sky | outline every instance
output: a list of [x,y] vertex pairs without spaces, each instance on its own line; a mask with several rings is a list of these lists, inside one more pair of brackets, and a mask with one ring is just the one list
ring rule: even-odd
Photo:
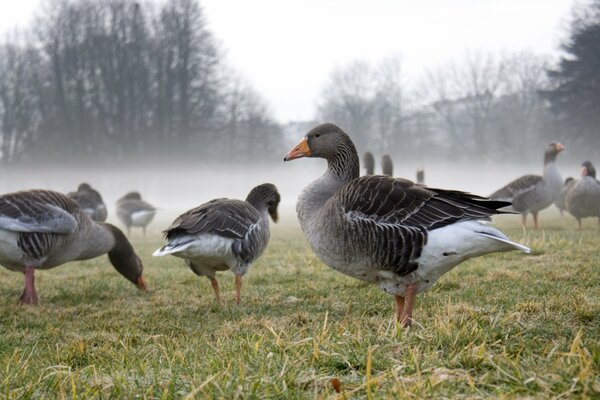
[[[321,89],[332,70],[355,60],[363,60],[375,64],[385,57],[400,54],[405,80],[410,83],[418,80],[426,70],[440,67],[449,61],[460,60],[468,51],[487,51],[495,53],[529,50],[544,54],[556,55],[561,39],[565,38],[565,29],[574,0],[393,0],[201,0],[211,30],[220,41],[229,61],[268,101],[276,119],[283,122],[313,119]],[[0,34],[4,34],[16,26],[25,27],[39,6],[39,0],[0,1]]]

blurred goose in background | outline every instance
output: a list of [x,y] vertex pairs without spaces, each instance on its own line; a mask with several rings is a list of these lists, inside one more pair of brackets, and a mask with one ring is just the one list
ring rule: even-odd
[[165,232],[167,244],[153,253],[154,256],[163,256],[168,254],[185,259],[186,263],[194,273],[200,276],[206,276],[210,281],[218,303],[221,303],[219,287],[215,272],[229,270],[235,274],[236,300],[239,305],[241,294],[242,278],[252,263],[260,257],[267,245],[270,237],[269,214],[275,223],[278,219],[277,208],[280,201],[280,196],[275,186],[268,183],[252,188],[245,201],[223,198],[212,200],[186,212],[178,217]]
[[539,227],[538,222],[538,212],[550,206],[556,199],[559,195],[563,186],[563,180],[556,164],[556,158],[558,154],[566,148],[561,143],[550,143],[545,151],[544,160],[544,169],[543,176],[535,175],[525,175],[511,182],[490,195],[491,199],[511,202],[514,210],[522,214],[522,225],[526,229],[527,221],[527,214],[532,212],[535,230]]
[[37,304],[39,300],[34,286],[34,274],[36,269],[49,269],[73,260],[85,260],[107,253],[110,261],[117,271],[141,289],[146,289],[146,284],[142,276],[143,268],[141,261],[124,235],[119,229],[109,224],[93,222],[75,201],[60,193],[44,190],[30,190],[6,194],[0,197],[0,264],[11,270],[23,272],[25,276],[25,287],[19,301],[24,304]]
[[141,193],[134,191],[128,193],[118,200],[117,201],[117,216],[127,228],[127,234],[131,235],[131,227],[142,227],[144,236],[146,233],[146,227],[153,219],[156,213],[156,208],[141,199]]
[[86,214],[93,220],[99,222],[104,222],[107,217],[107,209],[100,194],[87,183],[81,183],[76,192],[71,192],[67,194],[71,199],[75,200]]
[[503,212],[497,210],[510,204],[502,201],[494,201],[467,193],[458,191],[428,188],[416,185],[411,181],[383,176],[359,176],[358,156],[351,138],[337,126],[327,123],[313,128],[299,144],[286,155],[285,161],[306,157],[325,158],[329,164],[326,172],[302,191],[297,203],[298,218],[306,238],[313,250],[325,264],[338,271],[353,277],[379,286],[382,290],[396,297],[396,319],[405,326],[410,326],[416,294],[428,289],[445,273],[466,259],[494,252],[514,250],[531,251],[526,247],[511,241],[500,231],[478,221]]
[[556,207],[558,208],[562,218],[566,207],[566,195],[573,187],[577,182],[573,177],[568,177],[565,181],[557,198],[555,202]]
[[383,175],[392,176],[393,176],[393,163],[391,157],[386,154],[382,156],[382,171]]
[[425,183],[425,173],[424,168],[418,168],[416,172],[416,183],[424,185]]
[[579,228],[581,228],[581,219],[588,217],[598,217],[600,222],[600,184],[596,179],[596,169],[590,161],[587,161],[582,164],[581,171],[581,179],[576,182],[571,189],[567,192],[565,200],[567,211],[577,219]]
[[366,175],[373,175],[374,171],[375,163],[373,155],[371,152],[366,152],[363,157],[364,167],[366,170]]

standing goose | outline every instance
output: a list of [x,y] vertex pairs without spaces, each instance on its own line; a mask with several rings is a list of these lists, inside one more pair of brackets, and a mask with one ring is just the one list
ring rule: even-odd
[[143,201],[139,192],[134,191],[128,193],[118,200],[117,201],[117,216],[127,228],[127,234],[130,235],[131,231],[131,227],[142,227],[144,236],[146,233],[146,227],[153,219],[156,213],[156,208],[144,201]]
[[367,151],[364,155],[363,157],[364,167],[366,170],[366,175],[373,175],[374,173],[374,165],[375,163],[374,158],[372,153]]
[[573,177],[568,177],[565,181],[561,190],[555,201],[555,205],[559,210],[562,218],[566,207],[566,196],[569,191],[574,187],[577,182]]
[[581,173],[581,179],[574,184],[572,188],[566,195],[566,208],[577,220],[579,228],[581,228],[581,219],[587,217],[598,217],[600,222],[600,184],[596,179],[596,169],[590,161],[587,161],[582,164]]
[[212,200],[186,212],[178,217],[165,232],[167,244],[154,252],[153,256],[163,256],[169,254],[185,259],[187,265],[199,276],[206,276],[210,281],[218,303],[221,303],[219,287],[215,276],[217,271],[231,270],[235,274],[236,300],[239,305],[241,294],[242,278],[252,263],[258,259],[268,244],[270,235],[268,215],[276,222],[278,217],[277,208],[280,201],[280,196],[275,186],[268,183],[252,188],[245,201],[223,198]]
[[77,202],[84,212],[93,220],[99,222],[104,222],[107,217],[107,209],[100,194],[87,183],[81,183],[76,192],[67,193],[69,197]]
[[544,162],[544,171],[543,176],[535,175],[525,175],[511,182],[490,195],[491,199],[511,202],[514,210],[522,214],[522,225],[526,229],[527,218],[527,214],[531,212],[533,216],[535,229],[538,229],[538,212],[550,206],[557,198],[563,186],[563,181],[555,161],[558,154],[566,148],[561,143],[550,143],[545,151]]
[[382,171],[383,175],[392,176],[393,176],[393,163],[391,157],[386,154],[382,156]]
[[0,264],[13,271],[22,271],[25,275],[25,288],[19,302],[26,304],[37,304],[38,298],[34,284],[34,274],[36,269],[49,269],[71,261],[89,259],[107,253],[110,261],[117,271],[141,289],[146,289],[146,284],[142,276],[143,266],[128,240],[119,229],[111,225],[92,221],[76,202],[64,195],[56,192],[44,190],[31,190],[7,194],[0,196]]
[[416,183],[424,185],[425,183],[425,173],[424,168],[418,168],[416,172]]
[[410,181],[383,176],[359,176],[358,158],[352,139],[337,126],[327,123],[313,128],[301,142],[286,155],[284,161],[305,157],[325,158],[329,164],[326,172],[302,191],[297,203],[297,213],[304,235],[315,253],[328,266],[350,276],[376,285],[396,297],[396,319],[405,326],[410,326],[416,294],[428,289],[445,273],[464,260],[489,253],[518,249],[529,253],[528,248],[511,241],[500,231],[478,221],[503,212],[496,211],[509,203],[490,200],[464,192],[427,188],[417,185]]

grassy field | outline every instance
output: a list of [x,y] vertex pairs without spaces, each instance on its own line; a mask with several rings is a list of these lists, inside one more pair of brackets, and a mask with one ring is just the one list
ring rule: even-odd
[[[23,287],[23,276],[0,268],[0,398],[16,399],[49,396],[63,398],[328,398],[523,397],[552,398],[563,397],[600,398],[600,232],[596,221],[587,220],[580,232],[573,219],[542,215],[543,230],[523,233],[517,215],[498,219],[496,226],[533,249],[531,256],[515,252],[484,257],[466,262],[442,278],[432,290],[417,296],[414,327],[407,331],[396,326],[393,317],[393,299],[375,287],[367,286],[327,268],[311,253],[299,229],[293,225],[275,226],[267,252],[250,270],[243,284],[243,304],[235,307],[232,273],[221,273],[220,278],[225,306],[217,308],[208,280],[196,276],[174,257],[153,258],[150,253],[163,242],[157,234],[144,239],[136,235],[132,242],[144,261],[150,292],[142,294],[112,269],[106,256],[37,273],[36,282],[42,305],[27,308],[16,304]],[[332,380],[341,384],[341,393],[336,393]]]

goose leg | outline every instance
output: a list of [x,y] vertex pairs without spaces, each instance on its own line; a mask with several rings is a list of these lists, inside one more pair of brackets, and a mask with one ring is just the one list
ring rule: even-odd
[[525,230],[527,227],[527,213],[522,213],[522,225]]
[[242,276],[238,274],[236,274],[235,277],[236,297],[236,302],[238,305],[240,304],[241,296]]
[[209,277],[209,279],[211,283],[211,285],[214,291],[217,303],[220,305],[222,304],[221,300],[219,287],[218,282],[215,277]]
[[404,309],[404,297],[397,295],[395,295],[396,315],[396,319],[399,323],[401,321],[401,317],[403,313]]
[[578,229],[581,230],[582,228],[582,220],[579,218],[577,218],[578,225]]
[[408,285],[405,293],[404,304],[404,309],[400,321],[403,325],[403,326],[407,328],[411,326],[412,320],[412,312],[416,296],[417,287],[415,283]]
[[31,267],[26,267],[24,272],[25,276],[25,287],[23,292],[18,301],[22,304],[37,304],[39,300],[35,288],[34,281],[34,277],[35,269]]
[[532,212],[534,223],[534,227],[537,231],[538,227],[538,212]]

